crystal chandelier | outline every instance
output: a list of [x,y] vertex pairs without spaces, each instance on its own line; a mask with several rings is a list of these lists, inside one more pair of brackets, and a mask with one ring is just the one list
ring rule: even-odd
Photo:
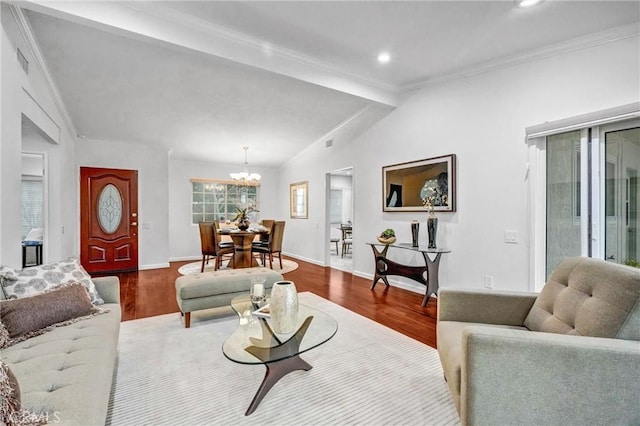
[[247,152],[249,148],[247,145],[242,148],[245,150],[245,154],[244,171],[235,173],[230,173],[231,178],[242,183],[253,183],[258,181],[262,178],[259,174],[255,173],[250,173],[247,160]]

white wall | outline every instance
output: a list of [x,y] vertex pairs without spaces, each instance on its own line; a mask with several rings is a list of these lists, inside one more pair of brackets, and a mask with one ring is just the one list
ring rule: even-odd
[[[229,173],[241,170],[243,164],[231,165],[170,159],[169,164],[169,217],[171,218],[169,226],[169,239],[170,243],[169,256],[171,261],[196,259],[201,257],[201,250],[198,226],[192,223],[192,205],[191,178],[230,180]],[[257,218],[274,218],[279,220],[283,217],[278,207],[280,202],[288,196],[288,191],[283,196],[277,192],[277,174],[275,170],[251,167],[250,171],[261,174],[261,186],[259,190],[258,213]]]
[[[426,213],[382,213],[381,166],[454,153],[457,157],[457,213],[439,213],[438,246],[450,248],[452,253],[443,255],[440,270],[441,287],[482,287],[482,276],[494,276],[494,288],[526,291],[534,287],[528,283],[529,261],[527,226],[527,147],[524,142],[524,130],[528,126],[638,101],[640,91],[638,37],[589,48],[429,87],[411,96],[394,111],[351,143],[326,149],[321,142],[315,144],[293,159],[283,168],[280,185],[284,187],[288,182],[309,180],[310,208],[309,220],[289,221],[296,237],[284,240],[284,251],[320,263],[324,257],[324,201],[323,180],[326,172],[350,165],[354,165],[354,274],[370,277],[374,269],[372,252],[365,243],[373,240],[382,229],[395,228],[400,241],[410,241],[410,225],[412,218],[421,220],[420,239],[426,240]],[[504,230],[517,230],[520,241],[516,245],[504,243]],[[418,257],[395,249],[394,257],[403,262],[419,261]],[[423,292],[425,288],[403,278],[396,282]]]
[[154,148],[150,146],[129,143],[82,140],[78,142],[77,151],[77,163],[76,170],[79,175],[79,167],[98,167],[134,170],[138,170],[138,177],[139,269],[147,269],[168,267],[169,249],[169,242],[168,231],[169,225],[168,202],[168,154],[166,150]]
[[[283,241],[283,252],[309,262],[324,265],[325,254],[328,246],[328,233],[325,233],[325,214],[326,174],[334,170],[342,169],[353,166],[354,162],[352,151],[353,145],[348,141],[333,137],[333,147],[326,148],[324,140],[318,141],[289,161],[280,171],[278,187],[278,193],[287,194],[282,200],[279,207],[281,216],[286,218],[286,226]],[[288,193],[290,183],[308,181],[308,219],[290,219]],[[358,169],[354,170],[353,189],[356,199],[359,190],[357,177]],[[354,222],[359,217],[357,201],[354,208]]]
[[[22,138],[22,113],[27,114],[33,122],[52,133],[52,129],[59,129],[53,136],[58,144],[44,143],[35,145],[25,142],[27,149],[47,153],[49,174],[48,181],[50,197],[48,220],[45,233],[44,261],[55,260],[78,254],[77,213],[77,179],[72,166],[75,154],[73,139],[66,127],[44,82],[43,76],[15,24],[7,5],[3,3],[1,9],[2,27],[0,60],[1,80],[1,101],[0,188],[0,263],[14,267],[21,267],[21,252],[20,237],[21,211],[20,194]],[[25,74],[15,58],[18,46],[30,62],[29,75]]]

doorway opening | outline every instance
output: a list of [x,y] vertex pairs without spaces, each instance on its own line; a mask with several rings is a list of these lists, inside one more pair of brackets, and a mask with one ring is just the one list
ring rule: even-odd
[[353,166],[326,173],[326,184],[327,192],[326,196],[327,212],[326,218],[327,242],[325,254],[326,264],[333,268],[349,272],[353,272],[353,261],[354,247],[353,243],[354,215]]
[[21,156],[21,229],[22,251],[22,267],[41,265],[43,262],[44,231],[45,225],[45,161],[44,154],[23,152]]
[[31,120],[23,114],[21,126],[21,184],[20,189],[21,211],[21,225],[20,234],[22,246],[22,267],[33,266],[41,264],[48,260],[50,243],[48,226],[49,220],[48,201],[49,197],[48,186],[48,178],[47,153],[53,144],[52,140]]

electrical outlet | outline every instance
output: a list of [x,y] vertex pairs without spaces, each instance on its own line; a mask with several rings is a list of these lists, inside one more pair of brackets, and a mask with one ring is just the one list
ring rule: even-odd
[[506,230],[504,233],[504,239],[505,243],[513,244],[517,244],[518,242],[518,232],[516,231],[512,231]]
[[493,289],[493,280],[494,280],[492,276],[484,276],[483,279],[484,287],[489,289]]

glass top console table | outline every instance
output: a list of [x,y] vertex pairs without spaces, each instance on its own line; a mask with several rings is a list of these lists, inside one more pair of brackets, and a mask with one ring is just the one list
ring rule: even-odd
[[[387,276],[392,275],[400,276],[408,278],[418,282],[426,286],[425,295],[422,302],[422,306],[426,306],[431,294],[437,294],[439,287],[438,274],[440,258],[442,254],[452,252],[448,249],[438,248],[428,248],[425,244],[415,247],[410,243],[397,243],[388,245],[372,242],[367,244],[372,248],[375,260],[375,273],[371,289],[373,290],[380,279],[389,287]],[[387,258],[387,253],[390,247],[420,252],[425,260],[425,266],[420,266],[406,265],[395,262]],[[436,255],[432,260],[428,254]],[[381,251],[377,248],[381,246],[384,247]]]

